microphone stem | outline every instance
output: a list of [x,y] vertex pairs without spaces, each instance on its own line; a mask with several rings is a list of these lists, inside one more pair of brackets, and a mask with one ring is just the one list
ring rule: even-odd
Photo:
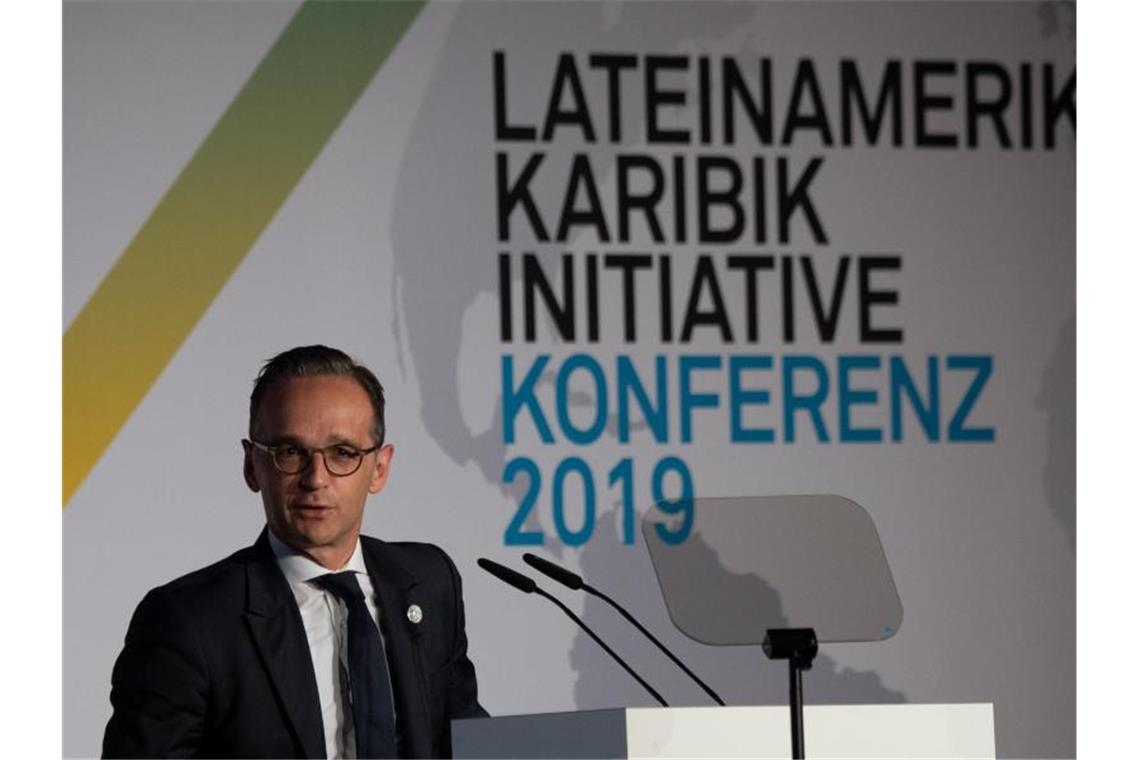
[[706,692],[720,707],[725,705],[723,699],[710,687],[677,658],[666,646],[644,627],[628,612],[622,606],[606,595],[587,584],[583,583],[581,589],[602,599],[615,609],[630,623],[649,639],[668,657]]
[[573,620],[631,676],[664,707],[669,706],[662,696],[643,679],[603,641],[572,611],[557,599],[541,589],[536,588],[534,592],[551,601]]

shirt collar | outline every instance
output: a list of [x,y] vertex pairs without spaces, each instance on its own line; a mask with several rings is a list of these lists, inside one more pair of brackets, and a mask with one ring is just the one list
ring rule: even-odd
[[289,547],[279,540],[270,529],[267,534],[271,548],[286,579],[291,584],[302,583],[332,572],[350,571],[367,575],[367,571],[363,557],[361,543],[358,537],[352,554],[346,564],[338,570],[331,571],[303,554]]

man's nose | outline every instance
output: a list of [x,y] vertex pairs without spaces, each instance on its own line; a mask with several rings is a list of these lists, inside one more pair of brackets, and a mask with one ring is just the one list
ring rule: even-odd
[[332,476],[331,472],[328,468],[324,452],[318,449],[313,451],[307,466],[302,472],[302,483],[315,487],[323,485],[330,480]]

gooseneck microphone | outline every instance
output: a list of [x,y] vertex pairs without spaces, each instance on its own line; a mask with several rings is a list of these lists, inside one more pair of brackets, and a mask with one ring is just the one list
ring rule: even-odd
[[[556,581],[573,590],[582,590],[599,598],[606,602],[619,612],[623,617],[652,642],[711,697],[718,704],[724,707],[725,703],[718,694],[684,664],[659,640],[643,626],[625,609],[611,598],[584,582],[581,576],[531,553],[527,553],[523,555],[524,562]],[[527,578],[531,585],[534,586],[534,581]],[[521,578],[526,578],[516,573]]]
[[477,563],[480,567],[500,580],[524,593],[534,593],[547,599],[557,606],[577,624],[648,692],[664,707],[669,706],[662,696],[642,678],[585,624],[578,616],[557,599],[538,587],[534,580],[509,568],[485,558],[478,558]]
[[479,558],[476,563],[483,569],[509,585],[525,593],[534,593],[539,590],[534,580],[514,570],[485,558]]

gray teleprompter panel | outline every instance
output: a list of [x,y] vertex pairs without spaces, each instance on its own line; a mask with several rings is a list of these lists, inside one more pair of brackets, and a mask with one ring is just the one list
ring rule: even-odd
[[[646,520],[642,528],[671,619],[683,633],[700,642],[716,645],[761,644],[768,628],[812,627],[821,642],[877,641],[893,636],[902,622],[902,606],[879,536],[868,512],[850,499],[833,494],[695,499],[692,533],[702,540],[670,544],[663,540],[655,522]],[[719,561],[708,561],[709,546]]]
[[453,757],[458,758],[623,758],[628,757],[625,709],[603,710],[495,717],[491,719],[463,719],[452,721]]

